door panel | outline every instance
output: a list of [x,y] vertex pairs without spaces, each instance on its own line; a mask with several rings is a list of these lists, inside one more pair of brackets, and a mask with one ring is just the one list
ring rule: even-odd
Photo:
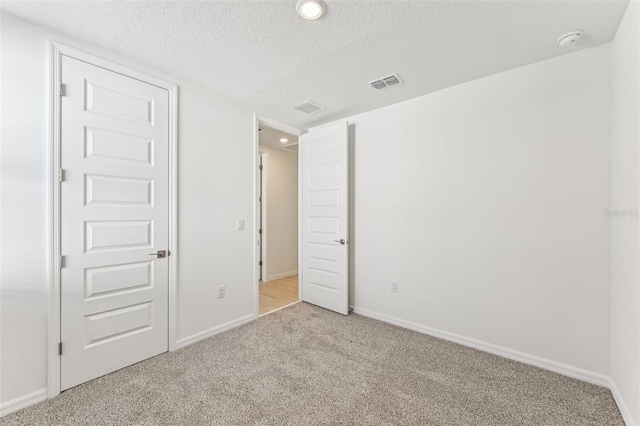
[[344,314],[348,314],[348,246],[347,241],[349,233],[348,224],[348,143],[347,122],[315,130],[302,136],[300,144],[302,164],[302,300]]
[[153,286],[153,265],[152,261],[147,261],[130,264],[120,265],[115,265],[85,269],[85,300],[116,294],[119,292],[126,292],[134,290],[142,290]]
[[113,205],[134,204],[151,206],[153,198],[153,180],[147,179],[136,179],[121,177],[90,175],[85,176],[87,181],[85,185],[86,197],[86,204],[97,203]]
[[62,82],[65,86],[65,96],[61,98],[61,166],[65,172],[65,178],[60,187],[61,209],[61,252],[65,261],[61,273],[61,335],[63,346],[61,361],[61,386],[63,390],[168,350],[168,260],[149,255],[168,248],[168,94],[166,90],[78,60],[62,56]]

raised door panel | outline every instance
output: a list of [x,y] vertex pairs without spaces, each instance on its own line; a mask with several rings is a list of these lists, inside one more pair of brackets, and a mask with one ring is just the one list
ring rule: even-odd
[[61,73],[67,94],[61,98],[61,163],[66,178],[61,184],[61,253],[65,258],[65,266],[61,270],[61,335],[64,347],[61,363],[61,382],[63,390],[168,350],[168,260],[149,255],[168,248],[168,94],[166,90],[63,55]]
[[301,138],[302,166],[302,300],[344,314],[348,314],[348,246],[346,242],[348,235],[348,146],[346,122],[312,131]]

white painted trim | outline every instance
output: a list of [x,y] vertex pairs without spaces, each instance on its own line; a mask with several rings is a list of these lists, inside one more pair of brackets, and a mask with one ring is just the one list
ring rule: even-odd
[[493,344],[474,339],[437,329],[412,322],[393,317],[366,309],[353,306],[352,308],[354,313],[358,314],[412,330],[486,352],[547,370],[573,378],[604,387],[609,388],[610,382],[609,377],[604,375],[533,355],[517,351]]
[[631,413],[620,392],[616,384],[611,377],[609,380],[609,388],[617,405],[622,416],[626,426],[637,426],[632,417]]
[[291,270],[293,271],[282,272],[284,273],[273,274],[267,277],[267,282],[274,280],[291,276],[294,276],[298,274],[298,270]]
[[48,186],[50,187],[47,200],[49,211],[47,242],[49,246],[49,254],[48,263],[50,274],[47,285],[47,395],[50,399],[60,393],[60,358],[58,354],[58,344],[61,340],[60,323],[60,272],[56,263],[60,253],[60,204],[58,174],[60,163],[60,88],[61,74],[60,53],[55,44],[49,43],[50,62],[49,91],[49,121],[48,125],[49,135],[48,151],[49,179]]
[[[262,277],[263,281],[268,281],[268,274],[267,249],[268,243],[267,239],[268,235],[267,228],[267,215],[268,193],[267,189],[268,173],[268,168],[269,158],[268,153],[260,153],[259,157],[261,157],[263,169],[261,172],[262,178],[261,184],[262,186],[262,190],[260,194],[262,197],[262,203],[258,204],[261,206],[262,224],[262,233],[261,244],[262,242],[261,250],[262,254],[261,258],[263,262],[262,269]],[[258,228],[260,228],[260,223],[258,223]]]
[[63,55],[97,66],[122,75],[154,85],[168,91],[169,105],[169,133],[168,137],[169,151],[169,210],[168,249],[170,253],[168,265],[169,269],[168,280],[169,301],[168,312],[168,350],[175,350],[177,345],[177,211],[178,187],[177,183],[178,173],[177,143],[178,131],[177,127],[178,89],[177,85],[57,42],[50,42],[49,47],[50,54],[49,101],[50,110],[49,135],[49,185],[51,189],[48,199],[49,219],[48,224],[49,246],[49,266],[51,273],[48,284],[47,296],[48,300],[47,325],[48,330],[47,349],[47,387],[46,394],[50,398],[60,394],[60,358],[58,354],[58,344],[61,336],[60,321],[60,278],[57,260],[60,253],[60,196],[57,172],[60,165],[60,111],[61,105],[59,93],[61,78],[61,60]]
[[23,396],[14,399],[0,404],[0,417],[11,413],[43,401],[47,399],[48,393],[46,388],[45,388]]
[[303,293],[303,271],[302,267],[303,257],[303,232],[302,232],[304,224],[302,210],[303,212],[303,190],[302,167],[303,160],[302,149],[302,140],[299,136],[298,143],[298,159],[297,163],[298,169],[298,269],[299,273],[298,280],[298,297],[300,300],[304,300]]
[[267,126],[299,137],[306,132],[302,130],[280,122],[269,118],[264,116],[258,116],[259,122]]
[[176,349],[183,348],[199,341],[223,332],[237,327],[255,320],[258,316],[254,314],[250,314],[245,316],[218,326],[202,331],[181,339],[177,341]]
[[117,63],[92,54],[58,42],[51,41],[55,52],[74,58],[125,76],[168,90],[168,91],[178,86],[175,84],[148,74]]
[[284,306],[280,307],[268,312],[259,315],[259,318],[270,314],[286,308],[292,306],[301,302],[301,300],[297,300],[297,301],[291,303]]
[[169,95],[169,183],[168,181],[169,193],[168,201],[169,205],[169,230],[168,249],[170,253],[168,260],[169,266],[168,277],[169,281],[168,285],[169,289],[168,312],[168,350],[173,351],[177,349],[178,331],[178,241],[178,88],[176,84],[172,87],[168,89]]
[[257,114],[253,114],[254,138],[254,157],[252,162],[253,170],[253,197],[254,201],[253,206],[254,219],[253,234],[254,253],[253,257],[254,273],[253,279],[254,289],[254,313],[256,317],[259,315],[259,284],[260,270],[259,261],[260,255],[259,250],[262,249],[259,242],[259,224],[260,226],[258,195],[260,154],[259,149],[259,132],[260,120]]
[[[260,246],[257,244],[258,238],[259,221],[258,200],[258,192],[259,178],[258,174],[259,158],[260,154],[259,149],[259,128],[261,124],[299,137],[306,132],[302,130],[260,115],[254,113],[254,156],[253,165],[254,187],[253,186],[254,202],[253,208],[254,214],[254,236],[253,240],[256,245],[254,251],[254,309],[256,317],[259,316],[259,265],[258,263]],[[300,219],[301,203],[301,198],[300,151],[298,154],[298,179],[299,183],[298,190],[298,210]],[[299,243],[301,242],[301,223],[299,220],[298,231]],[[298,296],[302,300],[302,291],[301,280],[299,280],[299,291]],[[299,244],[298,255],[299,263],[301,260],[301,246]]]

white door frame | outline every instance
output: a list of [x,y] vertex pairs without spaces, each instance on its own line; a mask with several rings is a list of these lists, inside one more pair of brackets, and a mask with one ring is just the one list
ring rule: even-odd
[[[261,215],[261,219],[258,223],[258,229],[262,228],[262,236],[258,235],[259,240],[261,243],[260,252],[261,250],[262,268],[258,267],[259,273],[262,277],[262,283],[267,281],[266,277],[267,265],[266,257],[267,239],[266,225],[267,221],[267,214],[266,216],[267,208],[266,177],[265,171],[268,160],[268,153],[264,153],[259,153],[259,159],[263,168],[261,171],[261,181],[260,179],[261,190],[258,196],[263,198],[259,204],[259,215]],[[260,269],[262,270],[260,274]]]
[[60,151],[61,147],[60,134],[61,103],[60,97],[62,55],[67,56],[167,90],[169,95],[169,198],[169,240],[168,249],[170,253],[168,259],[169,315],[168,334],[169,351],[176,350],[177,330],[177,178],[177,85],[131,69],[66,45],[55,42],[49,42],[50,62],[49,93],[50,99],[48,163],[51,168],[48,172],[50,192],[47,202],[49,210],[48,228],[49,242],[48,264],[50,273],[47,288],[48,323],[47,360],[47,394],[50,399],[60,393],[60,357],[58,353],[58,346],[61,337],[60,284],[60,272],[58,263],[60,258],[60,196],[59,185]]
[[[260,152],[259,151],[259,128],[261,124],[299,137],[306,132],[294,127],[254,113],[254,162],[253,166],[254,174],[254,185],[253,189],[254,199],[253,207],[254,213],[254,224],[253,228],[254,234],[254,292],[254,310],[257,319],[259,315],[259,261],[261,246],[258,244],[259,238],[258,232],[259,228],[259,215],[260,213],[258,200]],[[301,203],[301,187],[300,148],[298,151],[298,216],[300,225]],[[302,235],[300,226],[298,226],[298,264],[301,264],[302,256],[301,258],[302,248],[301,241]],[[302,300],[301,272],[299,267],[298,294],[298,299]]]

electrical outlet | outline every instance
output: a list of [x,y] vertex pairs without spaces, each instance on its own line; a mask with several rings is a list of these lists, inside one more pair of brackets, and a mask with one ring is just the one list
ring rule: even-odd
[[398,281],[391,281],[391,292],[398,292]]
[[218,298],[224,298],[226,294],[226,289],[224,285],[220,285],[222,286],[218,286],[217,291],[218,289]]

